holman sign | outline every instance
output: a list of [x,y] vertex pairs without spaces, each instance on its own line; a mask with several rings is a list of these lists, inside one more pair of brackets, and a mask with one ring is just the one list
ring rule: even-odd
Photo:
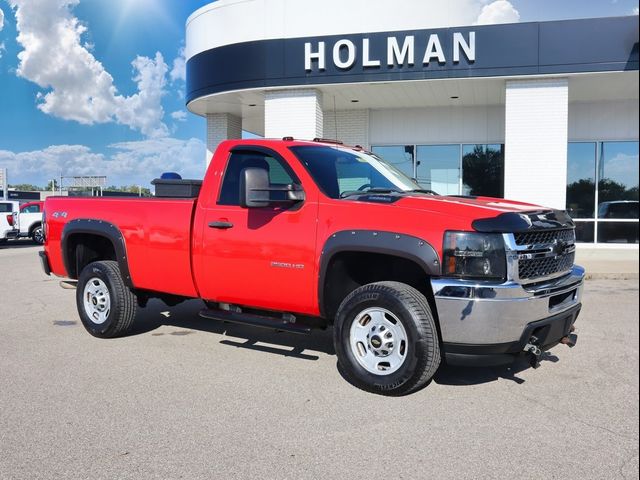
[[200,52],[187,60],[187,103],[208,95],[248,89],[283,88],[310,85],[457,78],[537,75],[560,75],[568,73],[638,70],[638,23],[635,17],[625,17],[442,28],[409,31],[369,32],[299,38],[265,39],[221,46]]
[[[386,56],[383,58],[372,55],[369,36],[362,38],[359,48],[352,40],[343,38],[336,41],[331,48],[331,58],[334,66],[339,69],[346,70],[354,66],[359,54],[361,68],[379,68],[384,64],[389,67],[413,67],[416,63],[416,53],[418,53],[418,61],[424,66],[428,66],[431,62],[436,62],[441,65],[446,64],[447,60],[440,38],[436,32],[425,37],[417,37],[417,43],[415,35],[408,35],[403,37],[391,36],[386,37]],[[466,36],[460,32],[453,32],[451,39],[452,62],[458,65],[463,55],[469,63],[475,62],[476,54],[476,31],[469,31]],[[326,70],[327,48],[325,41],[305,42],[304,59],[305,71],[309,72],[314,71],[314,64],[319,72]]]

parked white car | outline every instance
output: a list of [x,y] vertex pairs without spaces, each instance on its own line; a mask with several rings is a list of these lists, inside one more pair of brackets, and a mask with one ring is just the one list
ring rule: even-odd
[[44,239],[42,223],[43,202],[39,201],[35,201],[21,205],[19,210],[18,219],[19,237],[28,237],[38,244],[42,245],[44,243]]
[[0,200],[0,243],[4,243],[9,238],[15,235],[17,228],[19,206],[19,202],[15,201],[6,201]]

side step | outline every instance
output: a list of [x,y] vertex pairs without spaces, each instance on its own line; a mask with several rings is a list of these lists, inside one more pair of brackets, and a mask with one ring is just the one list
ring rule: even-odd
[[301,334],[309,334],[311,331],[311,327],[301,325],[289,322],[281,318],[261,316],[260,315],[223,310],[204,309],[199,312],[199,316],[209,319],[241,324],[246,324],[259,327],[268,328]]
[[60,286],[64,289],[76,289],[77,287],[78,281],[76,280],[63,280],[59,282]]

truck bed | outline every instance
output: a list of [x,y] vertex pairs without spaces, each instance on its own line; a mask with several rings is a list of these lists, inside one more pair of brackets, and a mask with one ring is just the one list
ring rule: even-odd
[[[131,279],[136,288],[140,289],[193,297],[197,296],[197,291],[193,280],[191,266],[191,227],[196,198],[179,199],[155,198],[93,198],[51,197],[46,200],[47,226],[47,239],[49,251],[60,251],[62,230],[67,223],[76,219],[88,219],[112,223],[120,230],[124,238]],[[54,274],[63,276],[67,274],[60,255],[51,257],[51,269]]]

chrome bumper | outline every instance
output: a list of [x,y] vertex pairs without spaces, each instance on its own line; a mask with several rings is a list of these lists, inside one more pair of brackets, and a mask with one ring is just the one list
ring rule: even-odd
[[519,341],[528,324],[560,314],[580,304],[582,295],[585,272],[581,266],[574,266],[569,274],[557,279],[533,286],[523,286],[514,282],[507,282],[500,285],[448,278],[431,279],[442,336],[443,343],[482,345],[491,345],[515,342]]

